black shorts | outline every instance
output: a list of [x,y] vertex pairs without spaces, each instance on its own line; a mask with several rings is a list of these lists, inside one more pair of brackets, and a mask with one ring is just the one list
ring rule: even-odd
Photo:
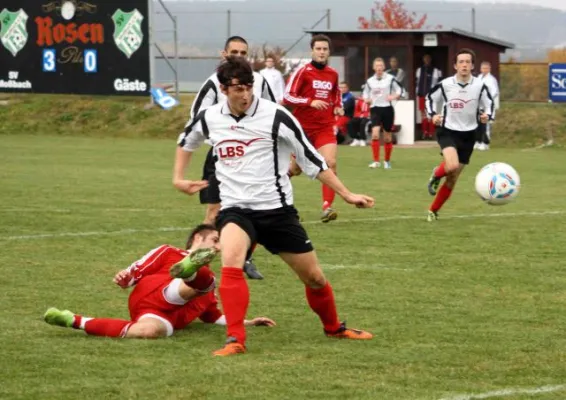
[[374,107],[370,108],[370,114],[372,126],[381,126],[385,132],[391,132],[393,127],[394,121],[394,109],[391,105],[387,107]]
[[200,204],[218,204],[222,201],[220,199],[219,184],[215,173],[216,171],[215,166],[216,158],[213,153],[213,148],[211,147],[207,155],[203,168],[202,180],[208,180],[209,186],[199,192]]
[[[310,240],[305,230],[299,221],[299,217],[296,209],[292,206],[289,206],[276,209],[260,211],[233,207],[221,210],[216,220],[216,226],[219,231],[229,223],[235,223],[247,233],[251,240],[252,244],[258,243],[262,245],[272,254],[278,254],[282,252],[298,254],[307,253],[314,250]],[[247,255],[248,259],[251,254],[249,250]]]
[[457,152],[460,164],[468,165],[473,152],[477,134],[477,130],[467,131],[455,131],[443,127],[437,131],[437,140],[442,150],[448,147],[454,147]]

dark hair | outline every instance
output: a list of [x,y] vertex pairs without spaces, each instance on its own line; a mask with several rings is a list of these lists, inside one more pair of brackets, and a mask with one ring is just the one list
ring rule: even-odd
[[466,54],[471,55],[472,60],[472,64],[475,64],[475,60],[476,56],[474,51],[468,48],[463,48],[457,52],[454,59],[454,63],[457,63],[458,57],[460,55]]
[[224,50],[227,50],[231,42],[240,42],[245,44],[248,45],[248,43],[243,37],[239,36],[232,36],[228,38],[225,43]]
[[482,60],[481,65],[489,65],[487,66],[491,67],[491,62],[487,61],[483,61]]
[[229,56],[217,67],[217,77],[221,85],[228,86],[232,86],[232,80],[235,79],[239,80],[238,84],[251,85],[254,81],[253,70],[249,62],[242,57]]
[[211,232],[218,230],[212,225],[210,224],[199,224],[190,233],[186,243],[186,249],[190,249],[192,246],[196,235],[201,235],[204,239]]
[[310,48],[313,49],[314,47],[315,42],[327,42],[330,49],[331,45],[331,39],[327,36],[323,34],[318,34],[313,36],[312,37],[310,43]]

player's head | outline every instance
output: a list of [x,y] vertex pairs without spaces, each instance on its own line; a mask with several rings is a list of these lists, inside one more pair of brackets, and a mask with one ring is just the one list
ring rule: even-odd
[[221,53],[222,58],[226,58],[228,56],[234,56],[247,57],[248,53],[248,43],[243,37],[239,36],[231,36],[226,40],[225,44],[224,49]]
[[480,71],[482,75],[486,75],[490,73],[491,71],[491,63],[487,61],[483,61],[481,64],[480,69]]
[[200,224],[193,229],[189,235],[186,245],[186,249],[190,250],[194,250],[200,248],[209,248],[213,247],[217,250],[220,250],[219,245],[219,233],[213,225],[207,224]]
[[398,68],[399,62],[398,64],[398,60],[394,55],[392,58],[391,56],[389,60],[390,68],[394,70]]
[[348,93],[349,91],[349,86],[347,82],[343,81],[339,83],[339,89],[341,93]]
[[373,64],[373,68],[375,72],[377,75],[381,75],[384,73],[385,69],[385,63],[383,59],[384,58],[378,57],[374,59]]
[[330,55],[330,51],[331,41],[329,37],[325,35],[319,34],[313,36],[310,43],[312,59],[314,61],[323,64],[327,63]]
[[463,78],[466,78],[470,76],[474,68],[475,58],[475,54],[471,49],[463,48],[456,54],[455,59],[454,67],[456,71],[457,75]]
[[268,68],[273,68],[275,64],[274,56],[268,55],[265,60],[265,66]]
[[432,61],[432,57],[428,54],[425,54],[423,57],[423,63],[426,65],[430,65]]
[[236,56],[229,56],[221,63],[217,69],[217,77],[220,83],[221,91],[228,97],[228,103],[232,113],[239,115],[243,114],[249,107],[253,100],[253,91],[254,77],[252,68],[246,59]]

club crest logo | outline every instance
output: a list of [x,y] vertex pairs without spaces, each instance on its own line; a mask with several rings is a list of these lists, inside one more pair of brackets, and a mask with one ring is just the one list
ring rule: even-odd
[[113,38],[118,48],[129,58],[141,47],[144,38],[141,26],[144,16],[136,9],[130,12],[125,12],[118,8],[112,17],[114,24],[114,33]]
[[14,57],[24,48],[28,40],[28,34],[26,24],[27,24],[28,16],[22,8],[16,12],[12,12],[7,9],[3,9],[0,13],[0,40],[5,48],[12,53]]

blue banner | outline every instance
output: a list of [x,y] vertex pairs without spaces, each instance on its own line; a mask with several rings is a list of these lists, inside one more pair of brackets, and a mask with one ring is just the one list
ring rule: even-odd
[[164,90],[161,88],[157,88],[155,87],[151,89],[151,94],[155,102],[156,103],[166,110],[170,109],[178,105],[180,103],[175,98],[170,95]]
[[566,102],[566,64],[563,63],[559,64],[549,64],[549,102]]

